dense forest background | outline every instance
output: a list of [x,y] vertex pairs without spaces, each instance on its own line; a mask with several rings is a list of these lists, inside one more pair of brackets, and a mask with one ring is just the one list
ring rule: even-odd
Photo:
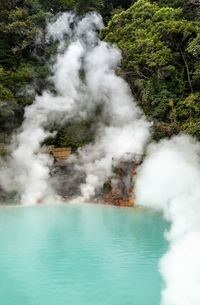
[[[36,94],[41,94],[42,90],[51,86],[47,77],[50,72],[49,59],[56,49],[55,45],[45,43],[44,37],[45,25],[47,21],[59,12],[74,10],[80,15],[92,10],[97,11],[103,16],[105,27],[100,33],[101,38],[117,45],[122,51],[123,58],[122,65],[118,73],[127,80],[135,97],[149,119],[154,121],[154,139],[159,139],[182,131],[195,136],[200,140],[200,4],[199,0],[160,0],[156,1],[140,0],[136,1],[125,0],[0,0],[0,143],[8,143],[12,132],[15,128],[19,127],[23,119],[24,107],[32,103]],[[58,146],[72,146],[73,150],[93,140],[94,123],[97,117],[93,116],[86,121],[68,123],[65,127],[59,130],[55,139],[49,142]]]

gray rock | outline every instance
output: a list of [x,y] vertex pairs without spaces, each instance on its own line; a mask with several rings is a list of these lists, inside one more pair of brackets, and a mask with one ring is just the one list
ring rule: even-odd
[[51,178],[50,177],[52,187],[56,192],[59,195],[63,197],[70,197],[77,196],[81,195],[80,189],[80,185],[85,182],[85,177],[86,179],[85,173],[80,171],[76,169],[76,167],[74,163],[68,163],[65,161],[56,161],[50,170],[50,174]]

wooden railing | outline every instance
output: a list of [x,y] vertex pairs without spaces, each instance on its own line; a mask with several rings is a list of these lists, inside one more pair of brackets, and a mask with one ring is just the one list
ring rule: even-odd
[[69,158],[69,157],[71,154],[71,147],[68,147],[56,148],[52,145],[48,146],[46,146],[47,151],[53,155],[55,159],[65,159]]

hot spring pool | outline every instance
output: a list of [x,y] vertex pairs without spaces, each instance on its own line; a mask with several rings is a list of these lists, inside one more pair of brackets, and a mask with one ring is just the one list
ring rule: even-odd
[[163,283],[158,271],[158,261],[167,248],[167,243],[163,237],[163,232],[168,226],[159,214],[148,211],[118,208],[96,205],[57,205],[53,206],[17,207],[0,207],[0,304],[5,305],[158,305],[160,300],[160,293]]

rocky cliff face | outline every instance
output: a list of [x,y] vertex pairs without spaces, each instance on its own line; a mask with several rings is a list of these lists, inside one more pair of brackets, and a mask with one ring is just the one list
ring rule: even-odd
[[135,175],[138,163],[134,161],[123,161],[118,164],[118,165],[115,171],[117,173],[116,177],[113,177],[106,182],[107,186],[103,196],[103,203],[108,204],[110,204],[120,206],[134,206],[134,198],[133,179],[134,175]]
[[[104,203],[109,204],[123,206],[133,206],[134,202],[134,193],[133,188],[132,179],[136,171],[137,163],[130,161],[122,162],[115,169],[116,174],[104,184],[108,186],[108,187],[97,194],[96,194],[95,198]],[[78,170],[75,163],[69,163],[64,160],[57,160],[50,169],[50,183],[56,194],[66,199],[69,199],[74,197],[81,196],[81,192],[80,188],[81,184],[85,183],[86,176],[85,173]],[[18,202],[17,198],[18,198],[17,194],[13,192],[11,193],[6,193],[0,185],[0,204],[11,203]]]
[[50,171],[51,181],[52,186],[58,195],[68,198],[69,197],[77,196],[81,195],[80,189],[80,185],[85,182],[85,175],[84,173],[77,170],[75,164],[73,163],[68,163],[65,161],[56,161]]

